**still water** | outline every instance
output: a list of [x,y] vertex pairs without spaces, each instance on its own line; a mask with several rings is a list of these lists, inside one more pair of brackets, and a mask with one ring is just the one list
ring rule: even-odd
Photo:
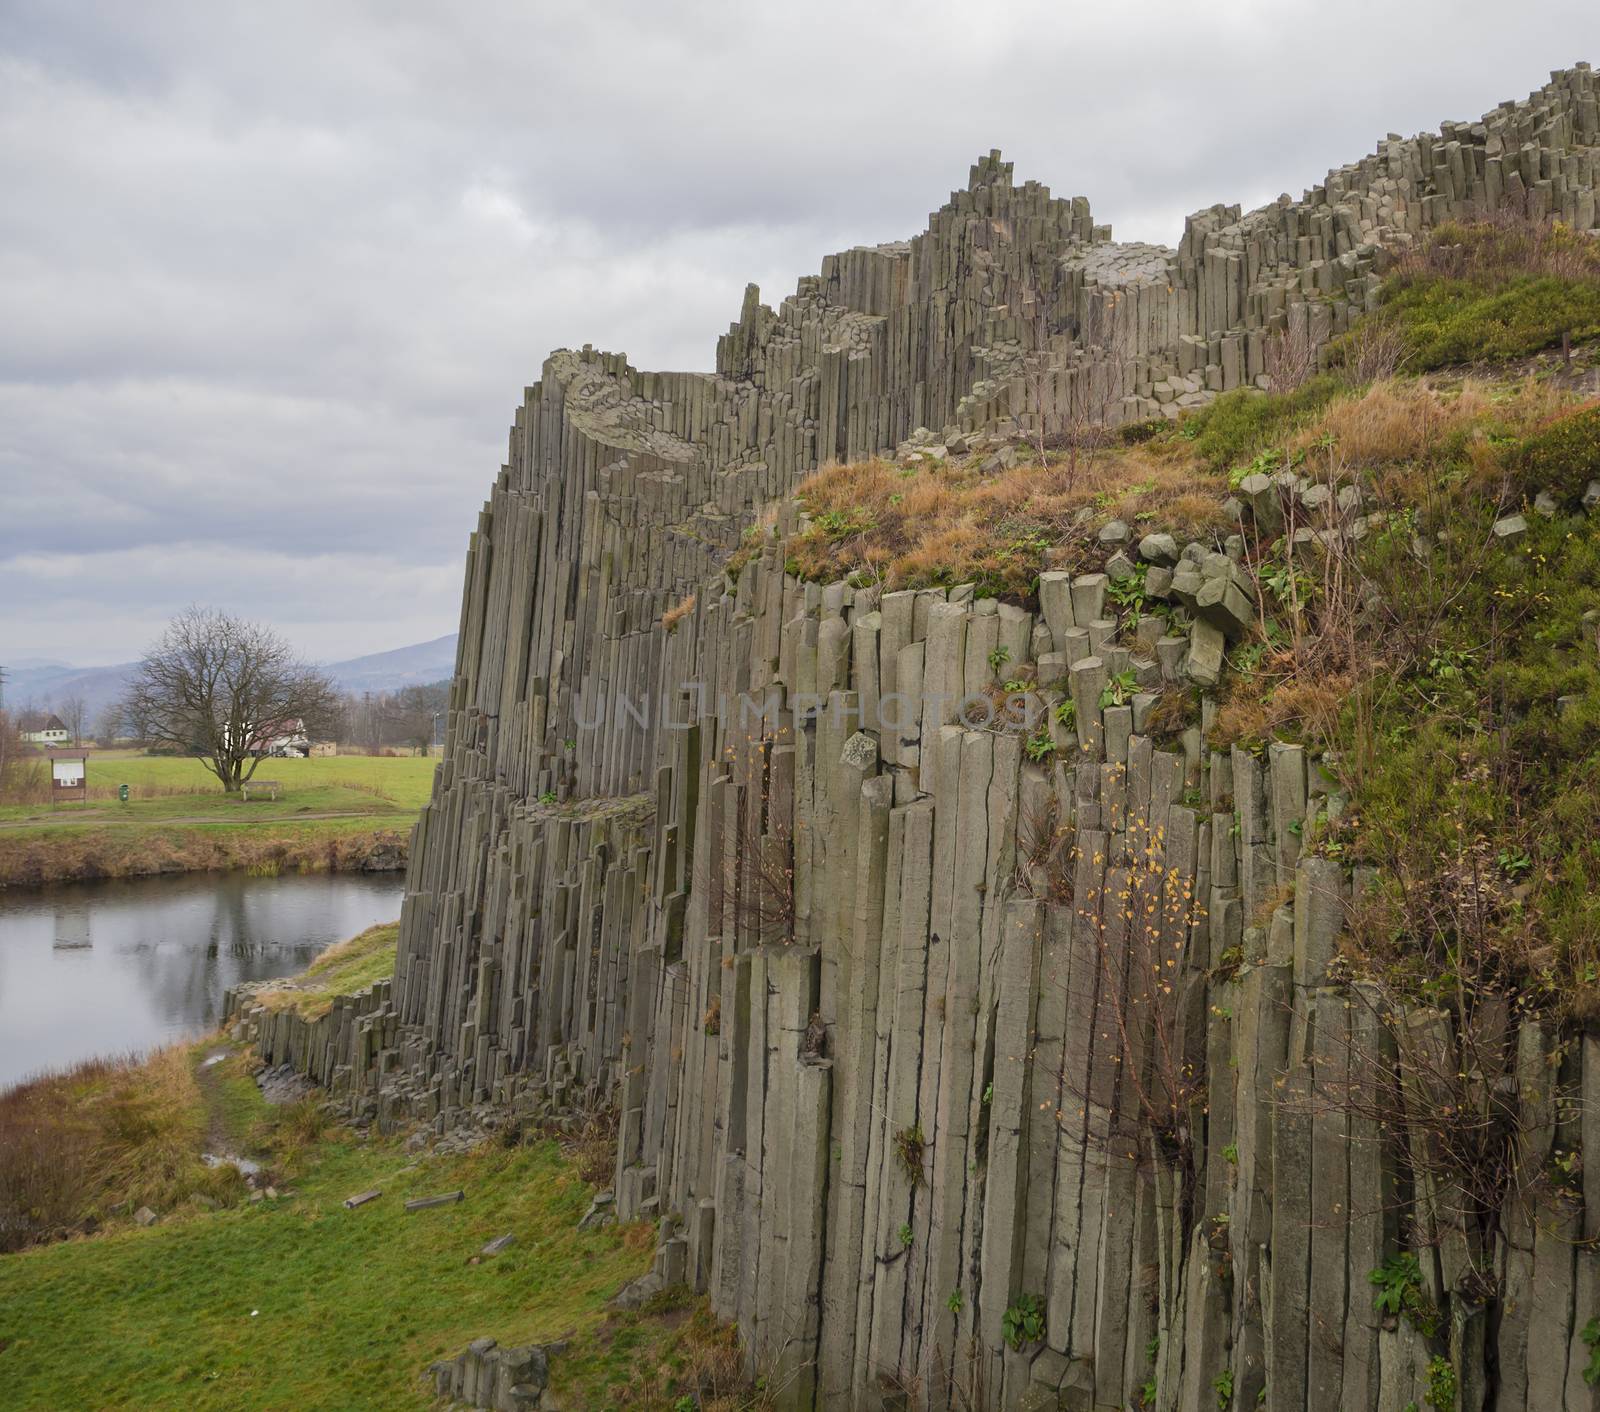
[[59,1067],[93,1056],[140,1050],[202,1032],[218,1020],[224,989],[241,981],[279,977],[300,971],[328,945],[375,924],[398,919],[404,875],[292,875],[273,879],[216,873],[0,890],[0,1088],[43,1068]]

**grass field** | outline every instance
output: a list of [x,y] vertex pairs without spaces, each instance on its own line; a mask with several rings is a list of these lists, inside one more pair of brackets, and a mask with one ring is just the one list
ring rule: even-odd
[[[509,1344],[570,1339],[569,1350],[551,1360],[551,1401],[564,1408],[673,1412],[682,1407],[728,1412],[769,1405],[744,1387],[735,1337],[683,1289],[666,1292],[641,1311],[613,1311],[609,1298],[649,1266],[655,1242],[653,1223],[577,1230],[596,1187],[584,1178],[610,1169],[585,1149],[538,1135],[447,1156],[407,1152],[402,1142],[330,1126],[313,1099],[269,1109],[249,1074],[251,1056],[215,1038],[120,1064],[101,1062],[0,1095],[0,1223],[37,1203],[41,1180],[61,1194],[59,1219],[43,1229],[76,1229],[90,1216],[104,1225],[98,1232],[0,1257],[0,1406],[25,1412],[73,1408],[251,1412],[261,1409],[393,1412],[434,1406],[425,1368],[485,1335]],[[392,927],[355,937],[299,979],[309,991],[367,984],[392,961]],[[258,1158],[277,1196],[253,1201],[234,1172],[202,1165],[202,1149]],[[407,1215],[404,1200],[461,1189],[460,1203]],[[159,1223],[142,1229],[126,1213],[144,1201],[158,1211]],[[510,1232],[516,1241],[497,1257],[480,1258],[485,1243]],[[352,1211],[344,1198],[377,1187],[381,1197]],[[34,1151],[5,1139],[26,1129]],[[77,1184],[66,1192],[59,1173],[69,1169]]]
[[[294,1197],[173,1214],[151,1229],[128,1228],[0,1258],[0,1375],[8,1408],[145,1408],[424,1409],[431,1402],[420,1376],[428,1364],[487,1334],[509,1344],[591,1332],[605,1321],[605,1300],[649,1263],[651,1229],[576,1231],[591,1194],[552,1142],[418,1162],[398,1145],[340,1134],[321,1137],[292,1176]],[[406,1198],[460,1188],[468,1194],[460,1205],[407,1215]],[[494,1260],[469,1263],[486,1242],[510,1231],[519,1241]],[[377,1186],[384,1196],[351,1212],[344,1197]]]
[[[89,753],[87,804],[0,804],[0,885],[234,867],[265,871],[359,867],[380,847],[390,855],[403,846],[419,808],[428,796],[436,761],[430,758],[346,756],[262,762],[255,777],[282,785],[278,800],[230,797],[200,761],[109,750]],[[129,802],[118,801],[119,786],[129,786]]]

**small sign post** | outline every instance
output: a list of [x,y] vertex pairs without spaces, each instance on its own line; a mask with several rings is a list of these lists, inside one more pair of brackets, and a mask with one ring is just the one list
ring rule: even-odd
[[62,802],[87,802],[87,756],[83,754],[57,754],[51,753],[52,805]]
[[129,801],[130,791],[128,784],[124,783],[119,786],[119,799],[124,805]]

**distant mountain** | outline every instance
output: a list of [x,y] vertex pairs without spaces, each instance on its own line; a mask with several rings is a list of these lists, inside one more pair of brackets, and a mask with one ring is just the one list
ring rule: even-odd
[[[124,694],[136,663],[84,668],[32,659],[0,662],[4,672],[4,704],[10,709],[58,710],[64,701],[75,696],[84,699],[87,723],[92,727],[98,714]],[[339,689],[356,693],[390,691],[406,686],[433,683],[453,675],[457,635],[451,634],[434,640],[338,662],[322,664]]]
[[81,696],[86,706],[86,725],[91,727],[102,710],[123,695],[135,664],[128,663],[99,667],[82,668],[59,664],[33,665],[39,659],[20,659],[15,664],[0,660],[0,668],[4,669],[4,703],[9,710],[19,710],[31,707],[43,710],[58,710],[67,699]]
[[434,640],[339,662],[324,664],[324,668],[342,690],[357,692],[394,690],[404,686],[433,683],[453,676],[457,636],[453,633]]

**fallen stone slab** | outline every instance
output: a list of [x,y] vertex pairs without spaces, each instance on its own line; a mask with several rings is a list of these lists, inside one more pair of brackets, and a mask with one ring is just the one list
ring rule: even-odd
[[370,1202],[381,1196],[381,1189],[373,1189],[368,1191],[354,1195],[345,1199],[342,1205],[347,1209],[354,1209]]
[[148,1227],[156,1223],[158,1216],[149,1206],[142,1206],[134,1213],[133,1220],[142,1227]]
[[499,1254],[515,1242],[515,1233],[508,1233],[488,1242],[479,1253],[484,1256],[493,1256]]
[[404,1204],[405,1210],[409,1213],[457,1203],[464,1199],[464,1191],[458,1191],[408,1200]]

